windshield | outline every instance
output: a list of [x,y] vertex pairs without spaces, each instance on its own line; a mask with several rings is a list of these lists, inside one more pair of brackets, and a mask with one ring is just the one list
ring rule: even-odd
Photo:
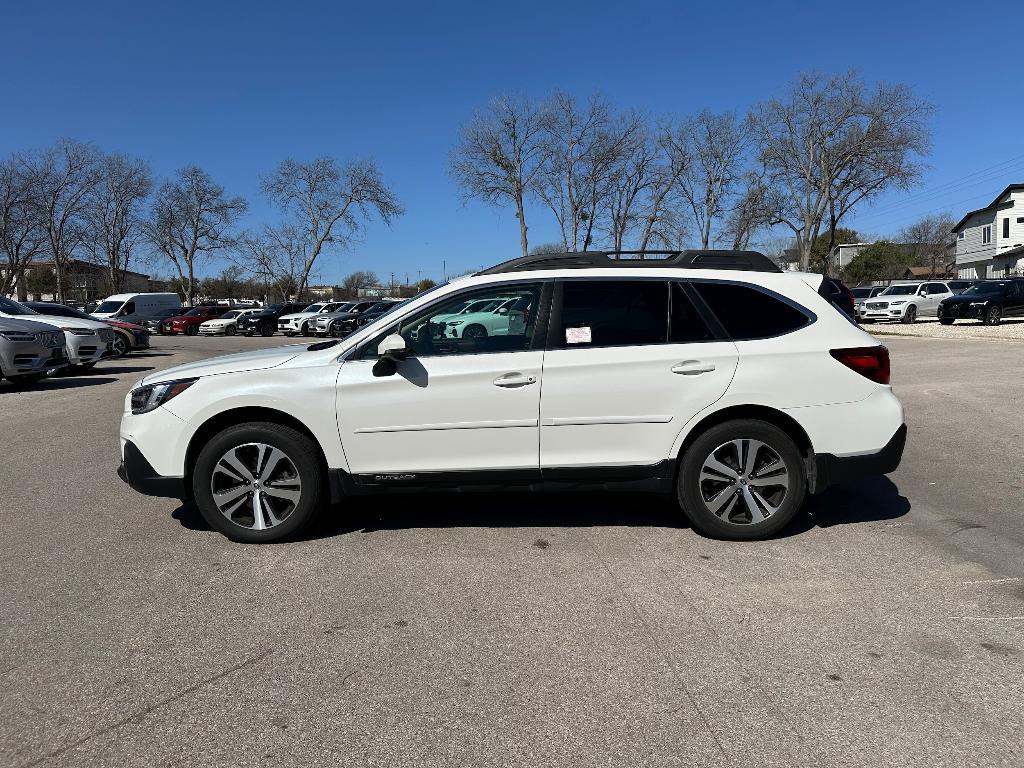
[[227,312],[220,316],[220,319],[231,319],[240,316],[242,313],[238,310],[231,310]]
[[918,289],[918,285],[901,285],[897,286],[891,286],[881,293],[884,296],[906,296],[915,295]]
[[97,306],[93,311],[95,313],[112,314],[120,310],[124,303],[123,301],[104,301]]
[[983,283],[974,284],[965,290],[961,295],[965,296],[978,295],[991,295],[1001,293],[1006,284],[1004,283]]
[[197,307],[190,310],[183,315],[186,316],[193,316],[204,315],[208,314],[208,307]]
[[308,306],[301,310],[303,312],[309,312],[316,313],[320,311],[325,305],[321,303],[317,303]]
[[9,315],[34,315],[38,313],[10,299],[0,296],[0,312]]
[[851,290],[855,298],[865,298],[870,297],[872,289],[870,287],[866,288],[855,288]]

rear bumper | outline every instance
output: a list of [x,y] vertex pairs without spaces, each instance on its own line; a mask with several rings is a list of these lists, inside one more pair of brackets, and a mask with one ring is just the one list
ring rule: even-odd
[[135,490],[145,495],[181,499],[187,498],[185,477],[171,477],[158,474],[138,448],[130,441],[126,441],[123,450],[123,459],[117,471],[118,476],[131,487]]
[[907,427],[903,423],[882,450],[875,453],[853,456],[837,456],[830,454],[815,454],[810,482],[812,493],[820,493],[830,485],[866,477],[890,473],[898,467],[901,461],[907,437]]

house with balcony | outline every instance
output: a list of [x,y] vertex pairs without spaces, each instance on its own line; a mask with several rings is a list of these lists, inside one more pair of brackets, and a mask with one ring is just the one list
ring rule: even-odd
[[964,279],[993,278],[1024,274],[1024,184],[1011,184],[987,206],[967,213],[952,230],[955,236],[957,276]]

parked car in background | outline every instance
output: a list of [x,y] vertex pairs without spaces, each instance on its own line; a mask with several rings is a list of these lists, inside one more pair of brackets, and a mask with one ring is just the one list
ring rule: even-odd
[[0,379],[5,378],[16,384],[37,382],[51,372],[67,366],[69,362],[66,353],[66,338],[62,331],[46,324],[21,319],[0,318]]
[[334,321],[341,319],[353,319],[377,304],[378,300],[365,300],[361,301],[347,302],[339,306],[335,311],[317,316],[313,324],[313,333],[318,336],[325,336],[329,334]]
[[313,334],[313,322],[317,315],[335,312],[345,304],[342,302],[316,302],[303,308],[300,312],[283,315],[278,320],[278,329],[286,336],[302,335],[307,336]]
[[980,280],[968,279],[947,280],[946,283],[955,296],[963,292],[969,287],[981,281]]
[[[112,357],[120,357],[133,350],[149,348],[150,331],[141,325],[108,319],[103,321],[114,329],[115,334],[111,349]],[[83,311],[66,305],[40,302],[26,302],[24,305],[42,314],[56,315],[87,320],[96,319]]]
[[247,336],[252,336],[256,334],[267,337],[273,336],[277,329],[278,320],[284,315],[298,312],[305,308],[308,304],[282,303],[268,306],[244,317],[238,318],[237,327],[238,332]]
[[860,317],[861,322],[868,323],[878,321],[898,321],[904,323],[914,323],[918,317],[936,317],[940,301],[954,295],[945,281],[928,281],[923,282],[894,283],[875,297],[865,301]]
[[197,335],[201,324],[207,320],[219,317],[228,311],[228,307],[217,305],[199,305],[180,315],[165,318],[160,325],[160,332],[164,335],[174,335],[178,334]]
[[118,320],[125,322],[140,323],[155,316],[159,311],[180,307],[181,300],[177,293],[125,293],[111,296],[103,300],[91,313],[94,318],[103,320],[108,319]]
[[62,330],[65,334],[67,355],[71,365],[87,369],[93,367],[103,358],[111,355],[115,334],[114,330],[104,323],[90,319],[71,318],[58,315],[40,314],[17,302],[0,296],[0,317],[39,322]]
[[409,299],[397,301],[382,301],[366,310],[356,318],[356,323],[357,327],[361,327],[376,320],[387,313],[395,310],[409,301]]
[[855,311],[859,321],[861,318],[861,314],[863,310],[865,301],[879,294],[884,290],[886,286],[866,286],[853,288],[851,290],[854,297],[855,307]]
[[260,311],[259,309],[231,309],[219,317],[205,321],[199,325],[199,335],[219,335],[232,336],[238,334],[237,323],[239,319],[250,314]]
[[[799,513],[807,497],[835,482],[891,472],[899,465],[907,435],[903,408],[891,389],[888,351],[820,293],[821,275],[785,272],[760,253],[698,251],[645,260],[602,253],[541,255],[515,259],[425,293],[339,342],[279,347],[201,361],[153,373],[132,387],[121,418],[119,476],[139,492],[193,500],[209,525],[237,542],[264,543],[299,534],[326,503],[350,495],[501,485],[529,490],[588,486],[669,493],[696,528],[714,538],[759,539],[776,534]],[[516,299],[524,318],[505,334],[437,338],[430,330],[437,317],[449,316],[469,299]]]
[[987,325],[999,325],[1004,317],[1024,317],[1024,279],[1007,279],[1001,280],[978,281],[958,295],[946,298],[940,304],[938,310],[939,321],[944,325],[950,325],[958,319],[976,319]]
[[367,305],[366,301],[355,304],[349,312],[337,315],[331,319],[327,329],[327,334],[336,338],[345,337],[362,325],[373,320],[365,320],[368,313],[373,313],[376,318],[392,307],[395,302],[383,301],[371,302]]
[[171,308],[166,308],[155,312],[139,323],[153,334],[161,334],[161,325],[164,320],[171,317],[182,315],[189,310],[187,308],[179,306]]

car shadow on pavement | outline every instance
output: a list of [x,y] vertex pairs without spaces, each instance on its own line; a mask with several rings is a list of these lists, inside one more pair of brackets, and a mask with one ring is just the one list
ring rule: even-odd
[[95,375],[86,377],[72,376],[45,378],[33,384],[12,385],[8,383],[0,383],[0,395],[8,393],[23,392],[33,392],[50,391],[100,385],[119,381],[115,378]]
[[59,374],[58,377],[62,379],[84,378],[91,379],[98,376],[137,373],[154,370],[154,366],[124,366],[126,365],[115,366],[101,363],[98,367],[87,370],[72,370]]
[[[471,493],[435,493],[349,498],[338,508],[324,508],[311,528],[294,540],[302,541],[328,538],[349,533],[422,528],[485,527],[640,527],[689,528],[689,522],[672,499],[657,494],[604,492],[510,493],[475,492]],[[888,477],[879,477],[832,487],[823,494],[809,498],[805,511],[774,538],[786,538],[804,533],[816,527],[826,528],[838,525],[893,520],[908,513],[910,504]],[[171,515],[189,530],[211,530],[194,504],[182,504]]]

